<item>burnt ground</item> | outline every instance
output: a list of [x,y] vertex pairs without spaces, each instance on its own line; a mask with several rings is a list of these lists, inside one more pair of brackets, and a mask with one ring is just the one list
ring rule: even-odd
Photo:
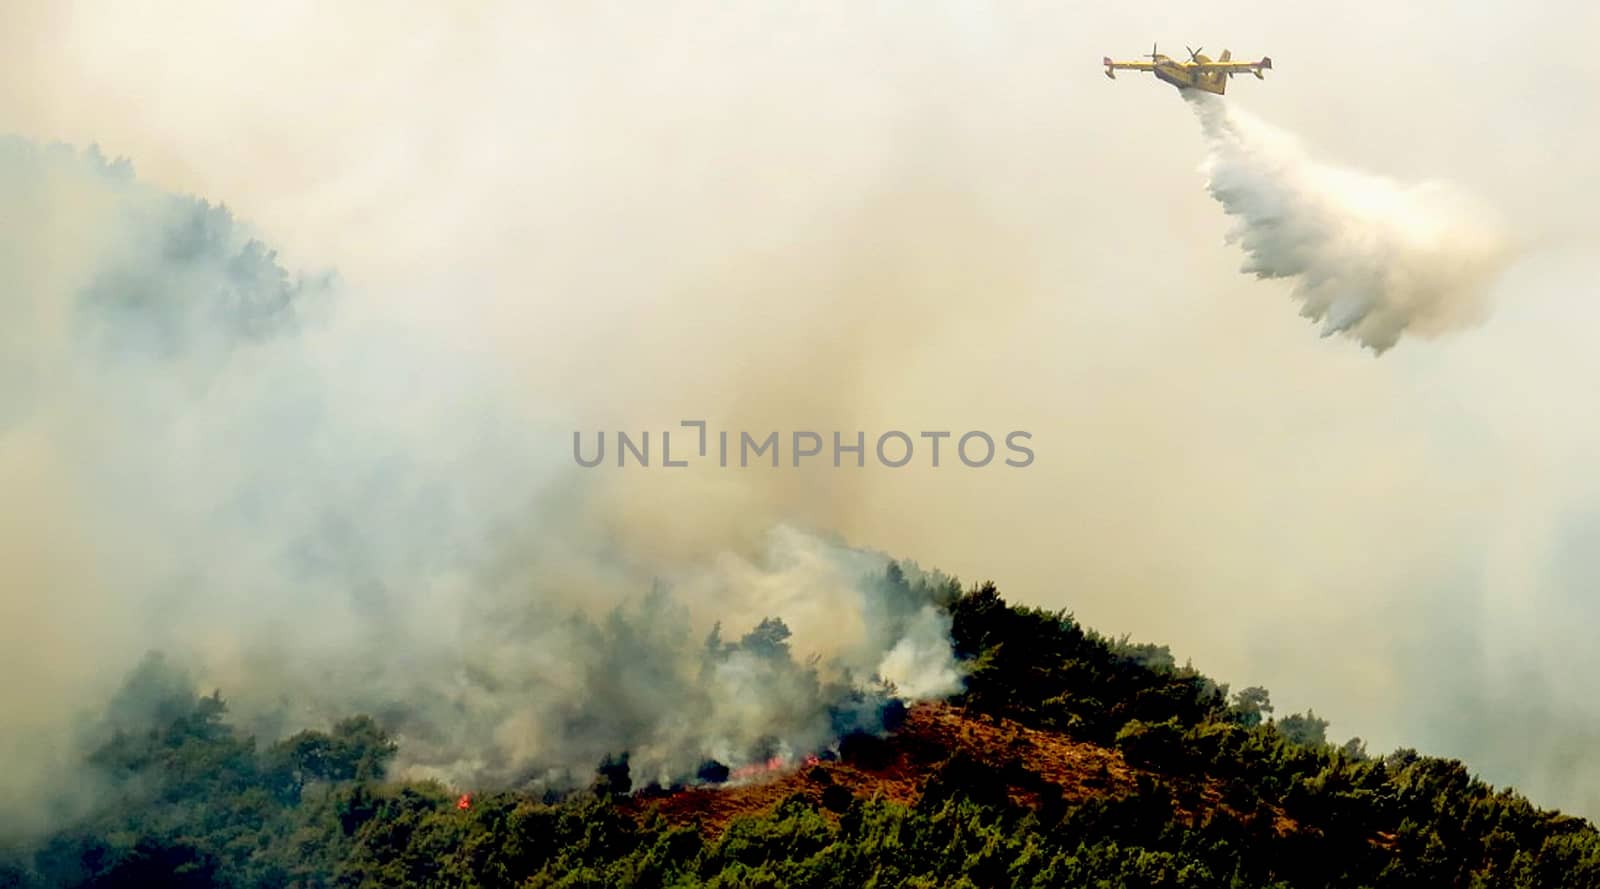
[[[928,703],[911,706],[902,725],[886,738],[855,737],[843,744],[838,758],[780,769],[746,781],[635,795],[619,802],[624,813],[643,818],[654,812],[677,824],[697,823],[706,835],[719,835],[736,817],[766,813],[788,797],[799,795],[826,811],[841,811],[850,800],[879,798],[914,805],[934,778],[956,761],[990,778],[993,794],[1003,793],[1012,803],[1035,808],[1082,801],[1097,796],[1122,797],[1136,790],[1141,770],[1130,767],[1119,751],[1000,719],[973,716],[950,704]],[[1215,782],[1201,781],[1178,804],[1184,817],[1201,820],[1222,806]],[[1273,829],[1280,834],[1295,829],[1280,813],[1272,813]]]

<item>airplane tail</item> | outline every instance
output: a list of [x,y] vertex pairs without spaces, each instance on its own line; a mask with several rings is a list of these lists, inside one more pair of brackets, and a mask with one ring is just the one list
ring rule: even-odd
[[1103,63],[1105,66],[1105,73],[1108,78],[1115,79],[1113,61],[1110,57],[1103,57]]
[[1261,60],[1251,69],[1252,74],[1259,80],[1264,80],[1263,70],[1272,68],[1272,61],[1269,57],[1263,56]]

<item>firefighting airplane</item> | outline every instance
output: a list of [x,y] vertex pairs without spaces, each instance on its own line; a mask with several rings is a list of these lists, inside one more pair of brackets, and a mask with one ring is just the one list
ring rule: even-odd
[[1264,79],[1262,71],[1272,68],[1272,60],[1267,56],[1256,62],[1231,62],[1231,52],[1225,49],[1216,62],[1194,49],[1189,49],[1189,61],[1178,61],[1159,53],[1154,44],[1148,62],[1118,62],[1106,56],[1103,60],[1106,77],[1115,79],[1114,71],[1118,69],[1153,72],[1157,78],[1178,88],[1180,92],[1186,89],[1196,89],[1220,95],[1224,94],[1228,80],[1236,73],[1249,72],[1259,79]]

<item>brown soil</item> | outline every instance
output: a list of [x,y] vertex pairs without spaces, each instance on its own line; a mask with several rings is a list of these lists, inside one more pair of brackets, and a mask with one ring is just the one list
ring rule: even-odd
[[[1135,773],[1117,751],[997,719],[972,717],[956,706],[939,703],[912,706],[903,725],[880,744],[858,751],[847,748],[840,759],[795,766],[747,782],[689,788],[666,794],[638,794],[621,803],[624,810],[639,817],[654,809],[675,823],[698,823],[708,835],[718,835],[735,817],[765,813],[790,796],[799,795],[820,806],[824,789],[834,783],[861,799],[881,798],[908,804],[916,802],[923,782],[954,754],[961,751],[979,763],[998,768],[1016,764],[1057,788],[1065,801],[1079,800],[1098,795],[1122,795],[1136,787]],[[1041,787],[1016,784],[1007,787],[1008,796],[1017,804],[1038,806]]]

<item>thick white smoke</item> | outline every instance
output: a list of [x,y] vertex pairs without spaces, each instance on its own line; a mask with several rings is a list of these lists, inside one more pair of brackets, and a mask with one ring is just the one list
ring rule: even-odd
[[1226,237],[1248,254],[1241,271],[1264,278],[1290,278],[1303,315],[1321,324],[1323,336],[1344,333],[1381,355],[1405,334],[1432,336],[1468,327],[1486,316],[1486,293],[1504,266],[1510,252],[1501,227],[1487,208],[1449,184],[1433,182],[1410,185],[1323,164],[1311,159],[1292,137],[1210,95],[1190,90],[1184,92],[1199,118],[1211,152],[1203,167],[1211,194],[1237,222]]
[[161,650],[205,691],[221,689],[237,719],[264,740],[366,711],[398,733],[402,768],[465,785],[583,782],[603,755],[630,753],[638,781],[682,777],[711,757],[732,765],[820,748],[852,728],[870,728],[890,687],[909,697],[948,695],[958,685],[945,617],[928,596],[940,580],[890,573],[888,557],[789,527],[752,531],[767,547],[662,561],[629,534],[565,450],[571,420],[517,409],[495,360],[432,330],[386,320],[382,303],[323,275],[295,278],[223,208],[142,185],[125,162],[0,139],[0,206],[0,295],[8,319],[0,368],[0,481],[7,493],[4,643],[32,678],[0,691],[0,751],[24,766],[10,771],[3,799],[22,799],[70,763],[72,729],[148,651]]

